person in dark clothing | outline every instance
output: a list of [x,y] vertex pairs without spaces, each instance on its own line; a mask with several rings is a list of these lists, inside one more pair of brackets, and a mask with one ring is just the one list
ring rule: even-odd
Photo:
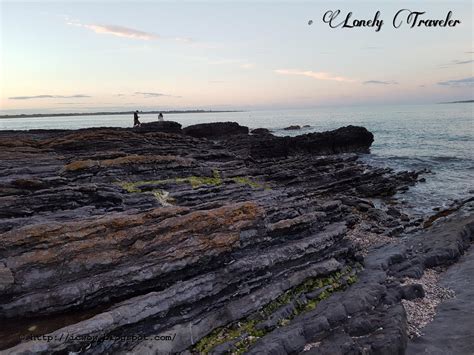
[[138,111],[137,109],[134,113],[134,127],[140,127],[141,125],[140,121],[139,120]]
[[163,118],[163,114],[160,112],[158,116],[158,121],[163,121],[164,119]]

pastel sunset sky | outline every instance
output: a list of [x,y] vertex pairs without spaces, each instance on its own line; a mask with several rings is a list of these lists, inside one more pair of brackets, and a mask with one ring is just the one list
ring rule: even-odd
[[[0,6],[1,20],[0,109],[5,112],[66,112],[141,109],[227,109],[315,107],[321,105],[395,104],[402,103],[432,103],[473,98],[473,10],[471,1],[419,1],[405,2],[385,1],[361,2],[357,1],[331,2],[210,1],[206,2],[164,1],[123,1],[41,2],[1,1]],[[422,18],[444,19],[449,10],[462,24],[449,28],[392,28],[393,15],[401,8],[427,12]],[[354,18],[369,20],[379,9],[384,23],[380,33],[373,28],[331,29],[322,19],[324,12],[341,8],[341,18],[352,10]]]

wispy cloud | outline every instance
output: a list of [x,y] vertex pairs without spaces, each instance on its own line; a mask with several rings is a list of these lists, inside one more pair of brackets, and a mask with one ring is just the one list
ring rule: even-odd
[[304,76],[312,78],[318,80],[327,80],[341,82],[355,82],[355,80],[353,79],[348,78],[331,74],[330,73],[299,70],[291,69],[278,69],[274,71],[276,73],[284,75],[293,75]]
[[438,85],[454,87],[459,87],[474,86],[474,77],[467,77],[467,78],[452,80],[438,82]]
[[395,81],[386,81],[374,80],[370,80],[368,81],[363,82],[364,85],[369,85],[373,84],[378,85],[396,85],[399,83]]
[[474,62],[474,60],[473,59],[469,59],[467,60],[452,60],[451,62],[437,66],[440,68],[443,69],[450,67],[449,66],[461,65],[466,64],[470,64]]
[[142,40],[153,40],[160,39],[159,35],[142,31],[137,30],[125,27],[113,25],[95,25],[93,24],[89,25],[87,24],[82,26],[95,32],[96,33],[101,34],[112,35],[114,36],[128,38]]
[[192,38],[182,37],[163,37],[155,33],[138,30],[123,26],[106,24],[84,24],[77,20],[71,19],[65,16],[66,24],[68,25],[80,27],[88,29],[98,34],[107,35],[138,40],[146,41],[157,40],[171,40],[188,44],[195,46],[199,46],[204,44],[196,43]]
[[161,93],[145,92],[135,92],[135,95],[141,95],[145,97],[157,97],[166,96],[166,95]]
[[9,97],[9,99],[14,100],[19,100],[40,99],[61,99],[82,98],[90,98],[91,96],[79,94],[67,96],[59,95],[46,95],[26,96],[21,96]]
[[465,64],[469,64],[474,62],[474,60],[470,59],[471,60],[464,60],[460,61],[460,60],[453,61],[453,64],[458,65]]
[[181,96],[177,96],[160,93],[150,92],[135,92],[135,95],[140,95],[146,98],[151,98],[164,97],[168,97],[181,98]]

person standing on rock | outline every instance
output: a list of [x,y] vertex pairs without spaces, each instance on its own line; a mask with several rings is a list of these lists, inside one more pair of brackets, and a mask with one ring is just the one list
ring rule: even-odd
[[140,127],[141,125],[140,121],[139,120],[138,111],[137,109],[134,113],[134,127]]
[[163,120],[164,122],[163,114],[160,112],[158,116],[158,121],[162,122]]

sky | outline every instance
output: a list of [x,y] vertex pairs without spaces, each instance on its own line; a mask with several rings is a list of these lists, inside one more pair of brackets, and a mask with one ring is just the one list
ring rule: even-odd
[[[141,109],[248,109],[303,108],[332,105],[363,105],[432,103],[473,98],[473,7],[471,1],[339,1],[259,1],[135,1],[29,2],[0,0],[0,111],[9,113],[64,112]],[[445,19],[449,10],[461,23],[453,27],[411,27],[405,23],[398,30],[392,26],[393,17],[400,8],[426,12],[421,19]],[[374,27],[332,28],[322,20],[325,12],[339,10],[340,23],[350,11],[353,19],[372,20],[378,10],[384,23],[379,32]]]

